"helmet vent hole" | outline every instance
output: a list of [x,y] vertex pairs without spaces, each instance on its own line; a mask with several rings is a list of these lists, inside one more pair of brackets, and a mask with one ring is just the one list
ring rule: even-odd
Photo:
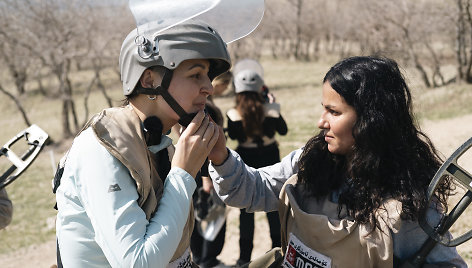
[[214,34],[216,34],[215,30],[212,28],[208,26],[209,31],[213,33]]

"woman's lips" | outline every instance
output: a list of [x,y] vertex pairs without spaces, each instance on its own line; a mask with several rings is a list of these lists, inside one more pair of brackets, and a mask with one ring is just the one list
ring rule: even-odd
[[196,108],[197,106],[199,110],[203,110],[205,107],[206,103],[200,103],[196,104]]
[[325,136],[325,141],[328,142],[332,141],[334,138],[334,137],[326,135]]

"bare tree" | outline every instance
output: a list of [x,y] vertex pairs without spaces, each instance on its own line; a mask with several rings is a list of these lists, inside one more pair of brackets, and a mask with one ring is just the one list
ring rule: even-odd
[[[5,32],[4,27],[0,27],[4,29],[0,31],[0,58],[3,63],[8,71],[13,81],[16,88],[17,94],[21,95],[25,93],[25,86],[27,81],[28,75],[28,62],[25,56],[29,54],[28,52],[21,48],[15,47],[15,45],[8,41],[10,35],[12,34]],[[13,58],[12,55],[17,55]]]
[[4,3],[0,5],[0,64],[6,70],[2,78],[2,84],[0,84],[0,92],[1,92],[14,102],[24,121],[27,126],[31,124],[25,108],[24,107],[21,101],[21,97],[25,92],[25,87],[28,77],[28,72],[30,52],[23,47],[17,45],[16,41],[20,34],[11,27],[14,13],[9,6]]
[[[135,26],[130,16],[126,19],[127,11],[124,6],[108,6],[94,8],[94,13],[89,15],[90,24],[95,26],[87,34],[87,38],[91,43],[90,50],[80,61],[89,69],[93,72],[92,79],[89,84],[84,95],[84,108],[85,112],[83,124],[87,121],[89,116],[88,100],[92,90],[97,89],[101,92],[105,100],[109,107],[113,105],[111,97],[107,93],[105,84],[101,74],[104,70],[113,66],[118,66],[118,57],[122,40],[129,30]],[[119,71],[117,71],[118,76],[116,81],[119,81]],[[104,38],[96,38],[102,36]]]
[[[82,70],[89,69],[93,70],[94,75],[90,77],[89,86],[100,90],[110,106],[111,101],[105,90],[100,72],[106,68],[117,65],[119,50],[122,40],[117,41],[117,36],[124,37],[128,28],[122,27],[121,22],[125,22],[132,26],[128,17],[122,16],[122,12],[127,9],[124,0],[120,4],[112,3],[95,3],[90,0],[27,0],[23,1],[3,0],[0,4],[0,10],[2,15],[0,27],[0,58],[4,56],[3,64],[8,67],[11,79],[19,92],[24,92],[24,86],[28,79],[37,81],[38,89],[44,96],[51,97],[57,96],[62,99],[61,122],[64,138],[70,137],[81,128],[74,98],[75,92],[82,93],[78,89],[83,88],[87,81],[73,82],[73,73]],[[31,62],[38,63],[32,67]]]
[[[447,43],[449,37],[442,32],[444,25],[452,26],[444,21],[445,17],[440,8],[442,4],[438,1],[412,1],[404,0],[392,2],[392,1],[378,0],[380,1],[367,1],[363,3],[367,11],[362,15],[368,18],[373,27],[376,38],[370,51],[377,50],[394,56],[401,59],[406,63],[410,63],[415,67],[424,83],[428,88],[440,86],[444,85],[449,82],[444,77],[441,70],[442,58],[439,51],[441,48],[437,44]],[[383,14],[383,18],[379,21],[379,14]],[[367,43],[362,45],[370,46]]]
[[312,0],[308,1],[300,0],[273,0],[267,2],[267,11],[264,18],[263,30],[265,42],[268,46],[273,57],[289,57],[301,60],[313,60],[327,54],[345,57],[354,54],[381,54],[396,58],[404,65],[411,65],[415,67],[427,87],[439,87],[454,81],[454,77],[444,75],[444,65],[451,64],[454,57],[452,53],[455,39],[454,29],[458,15],[454,8],[454,3],[461,3],[462,8],[461,27],[462,31],[458,32],[459,47],[457,59],[460,60],[461,72],[465,78],[470,66],[472,50],[470,45],[472,22],[470,18],[470,0],[419,0],[415,1],[407,0],[336,0],[332,1]]

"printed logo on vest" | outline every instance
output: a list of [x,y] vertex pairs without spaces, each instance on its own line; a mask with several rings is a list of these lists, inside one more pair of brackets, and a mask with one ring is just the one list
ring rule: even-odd
[[288,244],[287,251],[284,258],[283,267],[288,268],[310,268],[315,267],[324,268],[331,267],[331,258],[319,253],[303,244],[296,236],[290,233],[290,239]]
[[115,185],[110,185],[108,190],[109,194],[111,192],[121,191],[121,189],[118,184],[113,184]]

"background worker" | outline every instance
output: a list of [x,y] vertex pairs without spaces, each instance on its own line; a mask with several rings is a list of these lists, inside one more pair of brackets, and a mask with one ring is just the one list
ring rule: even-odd
[[[262,93],[264,85],[262,67],[257,61],[250,59],[245,59],[236,63],[234,69],[234,87],[236,95],[236,106],[227,112],[227,123],[228,121],[227,133],[230,138],[239,141],[236,150],[246,164],[252,167],[257,168],[274,164],[280,161],[280,154],[277,141],[274,134],[285,135],[288,131],[286,123],[280,112],[280,106],[278,103],[265,101]],[[250,261],[253,248],[254,228],[255,228],[254,213],[249,213],[244,208],[240,210],[240,238],[239,243],[240,255],[236,265],[240,266]],[[278,213],[275,211],[266,213],[269,225],[272,247],[280,247],[280,223]]]

